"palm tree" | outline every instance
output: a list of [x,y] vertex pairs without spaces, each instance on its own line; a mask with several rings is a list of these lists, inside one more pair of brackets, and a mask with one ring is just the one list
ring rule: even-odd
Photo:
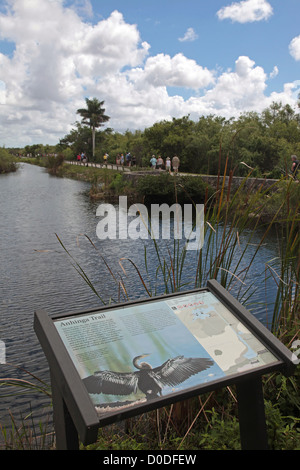
[[95,129],[103,125],[103,123],[109,121],[110,117],[104,114],[106,110],[102,107],[105,101],[100,101],[96,98],[90,99],[86,98],[86,103],[87,107],[86,109],[82,108],[77,110],[77,114],[80,114],[82,118],[82,123],[89,125],[92,130],[92,153],[94,158],[95,152]]

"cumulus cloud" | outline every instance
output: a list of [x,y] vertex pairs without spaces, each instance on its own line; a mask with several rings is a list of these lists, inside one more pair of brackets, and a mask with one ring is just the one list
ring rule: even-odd
[[244,23],[257,21],[266,20],[273,14],[273,10],[271,4],[266,0],[244,0],[240,2],[235,2],[228,6],[221,8],[217,13],[218,18],[221,20],[230,19],[234,22]]
[[90,0],[75,0],[73,5],[70,7],[75,10],[78,14],[78,15],[83,17],[90,18],[93,16],[93,8]]
[[269,96],[265,95],[268,77],[262,67],[256,65],[255,62],[246,56],[240,56],[235,63],[235,69],[224,72],[217,78],[215,85],[201,97],[193,97],[186,101],[183,106],[185,111],[192,119],[196,119],[199,114],[207,115],[211,114],[223,116],[227,118],[236,117],[245,112],[250,111],[261,112],[268,107],[275,101],[280,102],[284,105],[295,103],[300,89],[300,81],[296,81],[285,85],[282,92],[274,92]]
[[292,40],[289,46],[289,49],[290,53],[295,60],[298,61],[300,60],[300,35],[299,35]]
[[180,38],[179,39],[180,42],[191,42],[195,41],[198,37],[198,36],[192,27],[191,27],[189,28],[188,28],[184,36]]
[[172,58],[168,55],[163,54],[159,54],[153,57],[148,58],[143,69],[141,69],[135,78],[136,71],[129,75],[133,79],[149,83],[156,87],[164,86],[183,87],[194,89],[206,87],[214,82],[214,74],[206,68],[200,66],[193,60],[186,58],[183,54],[179,53]]
[[266,82],[267,76],[262,67],[255,66],[255,62],[246,56],[241,56],[235,61],[235,71],[225,72],[219,77],[215,87],[207,92],[201,101],[210,107],[212,104],[215,109],[220,111],[220,114],[230,117],[245,110],[260,110],[263,102],[265,102],[264,92],[266,88]]
[[[107,18],[94,25],[83,22],[73,4],[71,8],[65,8],[63,0],[9,0],[7,12],[0,14],[0,38],[15,43],[15,49],[12,57],[0,54],[1,103],[5,102],[5,108],[0,108],[0,121],[7,137],[11,128],[11,139],[15,139],[16,133],[11,123],[21,123],[23,115],[24,130],[17,135],[26,142],[37,133],[37,128],[47,129],[52,137],[62,131],[62,136],[68,132],[77,109],[84,106],[84,97],[97,95],[97,84],[103,80],[107,83],[112,76],[120,74],[123,67],[135,67],[143,63],[148,54],[149,46],[146,42],[142,42],[137,27],[126,23],[121,13],[115,11]],[[77,2],[75,6],[83,6],[88,7],[90,2]],[[118,95],[118,89],[113,92]]]
[[2,81],[0,81],[0,105],[3,104],[5,104],[5,92],[6,86],[4,82]]
[[274,66],[273,70],[270,74],[270,78],[272,79],[276,77],[278,75],[279,71],[278,67],[276,66]]

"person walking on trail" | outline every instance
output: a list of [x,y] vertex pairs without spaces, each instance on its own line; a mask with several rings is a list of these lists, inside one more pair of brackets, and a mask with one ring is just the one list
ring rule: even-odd
[[298,160],[296,155],[292,155],[291,157],[292,161],[291,172],[294,178],[296,178],[299,170],[300,164],[300,162]]
[[157,168],[161,170],[164,165],[164,163],[162,158],[159,154],[159,156],[157,160]]
[[175,155],[172,160],[172,166],[175,173],[179,172],[178,171],[179,165],[180,165],[180,161],[177,155]]
[[156,167],[156,163],[157,161],[155,155],[152,155],[152,157],[150,161],[152,169],[155,169]]
[[126,165],[130,167],[131,165],[131,154],[129,151],[126,155]]
[[168,171],[170,174],[171,170],[171,161],[169,157],[168,158],[167,156],[165,165],[166,171]]
[[82,161],[84,165],[88,166],[87,160],[88,162],[86,154],[84,152],[82,156]]

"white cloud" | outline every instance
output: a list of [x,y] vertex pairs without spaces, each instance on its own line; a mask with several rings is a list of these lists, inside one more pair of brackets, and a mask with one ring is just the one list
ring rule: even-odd
[[257,21],[266,20],[273,14],[273,10],[271,4],[266,0],[244,0],[240,2],[235,2],[228,6],[221,8],[217,13],[219,20],[230,19],[234,22],[244,23]]
[[290,53],[295,60],[298,61],[300,60],[300,35],[299,35],[292,40],[289,46],[289,49]]
[[74,11],[78,13],[79,16],[90,18],[93,16],[93,8],[91,3],[90,0],[75,0],[73,6],[70,8],[74,9]]
[[272,93],[269,97],[264,94],[267,86],[267,76],[262,67],[256,65],[249,57],[241,56],[236,61],[234,71],[227,71],[223,73],[217,78],[215,86],[209,90],[201,97],[193,97],[184,103],[184,110],[193,119],[197,118],[201,114],[205,115],[212,114],[227,117],[225,118],[237,117],[241,114],[248,111],[254,111],[259,113],[271,105],[273,101],[280,102],[284,105],[289,104],[293,106],[296,103],[298,94],[300,90],[300,81],[296,81],[285,85],[284,90],[280,93]]
[[3,104],[1,105],[5,104],[6,100],[6,95],[5,90],[6,92],[6,86],[4,82],[0,80],[0,105]]
[[139,48],[140,36],[136,27],[125,23],[121,13],[114,11],[107,20],[101,21],[93,27],[88,27],[78,39],[77,44],[70,45],[70,52],[76,56],[76,66],[81,74],[88,74],[96,75],[108,73],[117,72],[125,66],[135,66],[141,64],[148,53],[149,45],[144,41]]
[[[36,137],[39,128],[43,129],[45,140],[56,135],[56,141],[68,132],[70,125],[76,118],[76,109],[84,105],[84,96],[92,96],[97,90],[97,84],[102,80],[109,82],[110,78],[121,73],[122,67],[135,67],[143,63],[148,54],[149,46],[146,42],[142,42],[136,25],[126,24],[121,13],[114,11],[107,19],[100,21],[95,25],[84,22],[73,8],[65,8],[63,0],[10,0],[8,12],[0,14],[0,38],[15,42],[15,48],[12,58],[0,53],[0,80],[4,83],[1,87],[1,103],[5,102],[5,107],[0,107],[0,125],[4,130],[2,139],[11,139],[7,145],[12,145],[18,134],[20,142],[26,137],[26,142],[31,134]],[[90,6],[89,2],[77,2],[76,6]],[[20,131],[16,132],[15,124],[20,127]],[[118,96],[118,90],[114,90],[114,94]],[[20,125],[24,123],[24,133]]]
[[128,75],[137,82],[146,82],[155,87],[165,86],[180,87],[195,89],[206,87],[214,82],[214,74],[206,68],[197,65],[196,61],[186,58],[183,54],[179,53],[172,58],[168,55],[163,54],[159,54],[153,57],[148,58],[143,69],[139,69],[138,75],[135,70],[134,72]]
[[191,42],[195,41],[198,37],[198,36],[192,27],[191,27],[189,28],[188,28],[184,36],[180,38],[179,39],[180,42]]
[[273,70],[270,74],[270,78],[272,79],[276,77],[278,75],[279,71],[278,67],[276,66],[274,66]]
[[230,117],[246,110],[257,110],[261,109],[262,102],[265,102],[264,92],[266,88],[266,81],[267,77],[263,69],[255,64],[249,57],[241,56],[235,61],[235,71],[231,72],[225,72],[219,77],[215,87],[207,92],[202,101],[209,106],[212,106],[223,115]]

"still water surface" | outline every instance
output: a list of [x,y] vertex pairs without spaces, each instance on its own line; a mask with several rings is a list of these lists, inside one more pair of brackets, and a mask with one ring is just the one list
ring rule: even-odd
[[[96,227],[99,220],[96,216],[97,203],[91,202],[88,195],[89,184],[82,182],[50,176],[43,168],[21,163],[18,172],[7,175],[0,175],[0,241],[1,253],[0,276],[0,340],[5,342],[6,350],[6,362],[13,365],[0,365],[0,377],[30,378],[20,369],[26,369],[41,379],[49,381],[47,363],[33,329],[34,310],[44,309],[50,313],[64,313],[95,308],[102,304],[71,265],[70,260],[59,243],[56,234],[88,274],[105,300],[109,299],[111,294],[118,297],[118,289],[99,255],[101,253],[113,271],[125,279],[129,294],[131,299],[146,297],[145,291],[134,268],[127,262],[123,262],[127,274],[120,268],[119,259],[125,257],[132,259],[140,269],[144,263],[144,242],[140,240],[98,240],[96,236]],[[23,416],[32,408],[38,418],[48,400],[42,395],[22,392],[17,396],[0,398],[0,422],[6,422],[9,408],[15,416],[21,412]],[[257,259],[252,271],[252,278],[257,280],[258,289],[252,301],[258,300],[253,312],[261,321],[265,322],[265,308],[258,303],[265,300],[264,275],[265,261],[277,257],[276,240],[271,239],[263,249],[261,258]],[[147,258],[149,270],[153,270],[154,278],[157,264],[151,241],[149,241]],[[195,262],[195,254],[190,252],[187,258],[186,281],[193,272],[191,268]],[[100,251],[96,252],[84,234],[90,237]],[[269,301],[275,296],[271,286],[268,290]],[[159,285],[156,293],[161,293],[163,289]]]

